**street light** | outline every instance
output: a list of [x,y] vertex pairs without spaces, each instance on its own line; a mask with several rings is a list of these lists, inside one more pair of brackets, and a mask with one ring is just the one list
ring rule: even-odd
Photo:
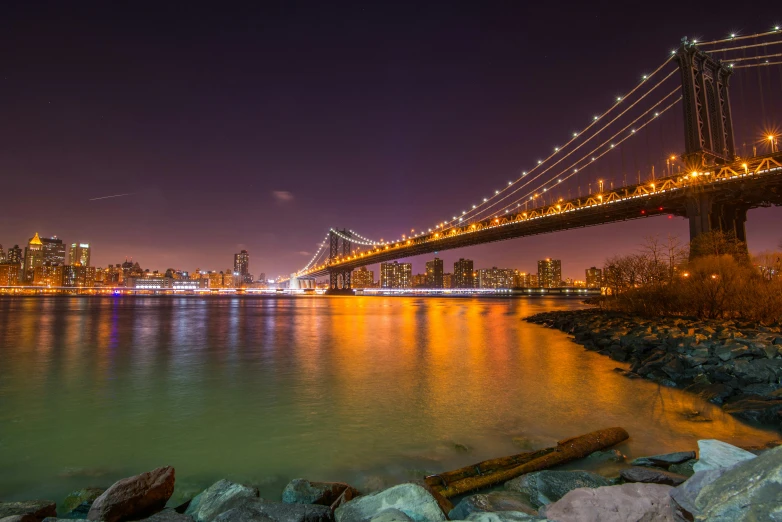
[[776,136],[772,135],[768,135],[767,138],[769,141],[771,150],[771,154],[777,152],[776,147],[777,143]]

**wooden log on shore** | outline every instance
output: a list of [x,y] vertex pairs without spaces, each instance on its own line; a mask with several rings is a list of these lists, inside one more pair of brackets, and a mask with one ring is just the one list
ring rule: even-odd
[[489,460],[453,471],[426,477],[424,482],[446,499],[466,492],[491,486],[530,472],[539,471],[585,457],[594,452],[608,448],[629,438],[629,434],[623,428],[613,427],[559,441],[556,447]]

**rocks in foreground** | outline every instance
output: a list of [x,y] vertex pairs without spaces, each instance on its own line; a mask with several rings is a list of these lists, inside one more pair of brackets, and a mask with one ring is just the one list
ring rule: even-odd
[[631,467],[620,471],[620,477],[627,483],[646,483],[661,484],[673,486],[677,486],[685,481],[688,477],[663,470],[645,467]]
[[700,453],[698,462],[692,467],[695,472],[710,470],[729,468],[738,463],[756,458],[755,454],[715,439],[698,440],[699,452]]
[[173,467],[168,466],[160,468],[131,477],[123,479],[115,483],[96,499],[89,511],[87,518],[92,521],[113,522],[123,522],[127,520],[137,520],[161,511],[173,493],[175,480],[175,472]]
[[338,508],[335,512],[336,522],[364,522],[372,519],[388,509],[394,509],[403,513],[414,522],[435,522],[447,520],[445,515],[440,508],[435,498],[422,486],[414,484],[401,484],[379,492],[357,498]]
[[300,478],[292,480],[285,488],[282,495],[282,501],[285,503],[298,504],[313,504],[330,506],[334,509],[343,503],[349,501],[358,496],[358,491],[345,483],[337,482],[315,482]]
[[63,508],[66,514],[64,518],[77,519],[82,519],[86,518],[92,505],[97,498],[106,491],[101,488],[84,488],[73,492],[68,495],[63,502]]
[[334,515],[328,506],[304,504],[290,504],[279,502],[270,502],[259,499],[245,498],[238,502],[238,506],[232,508],[214,518],[215,522],[309,522],[334,522]]
[[4,519],[10,517],[27,517],[26,521],[29,517],[33,517],[37,520],[42,520],[47,517],[56,517],[56,503],[48,500],[33,500],[29,501],[7,502],[0,501],[0,519]]
[[624,522],[629,521],[660,522],[670,522],[674,520],[669,492],[672,488],[667,485],[631,483],[614,486],[576,489],[568,493],[559,500],[540,510],[548,519],[563,522]]
[[466,519],[473,513],[496,512],[505,512],[510,511],[523,513],[527,515],[537,515],[537,511],[528,503],[528,499],[526,495],[513,491],[497,491],[488,493],[471,495],[463,499],[447,514],[451,520]]
[[611,485],[610,481],[600,475],[585,471],[567,471],[548,470],[526,474],[505,483],[505,488],[512,491],[516,491],[527,495],[533,508],[537,508],[556,501],[560,499],[570,491],[580,488],[595,488]]
[[185,515],[189,515],[197,522],[211,522],[219,515],[235,507],[245,499],[259,499],[259,492],[257,488],[245,486],[223,479],[214,484],[192,499],[192,500],[185,511]]
[[690,460],[695,459],[696,455],[694,451],[686,451],[684,452],[678,452],[637,458],[629,463],[633,466],[644,466],[657,467],[669,469],[671,465],[675,465],[684,463]]

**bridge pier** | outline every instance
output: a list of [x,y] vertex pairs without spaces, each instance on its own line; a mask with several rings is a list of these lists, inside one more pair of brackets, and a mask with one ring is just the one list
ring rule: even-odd
[[713,195],[702,193],[689,198],[686,204],[686,216],[689,220],[690,236],[690,242],[702,234],[717,230],[733,235],[739,240],[746,243],[746,219],[748,206],[714,201]]

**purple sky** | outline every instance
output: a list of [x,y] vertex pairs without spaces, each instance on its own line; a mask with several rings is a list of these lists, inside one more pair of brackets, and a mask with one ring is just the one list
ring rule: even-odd
[[[285,274],[305,265],[330,226],[351,228],[366,236],[387,239],[439,221],[501,187],[600,111],[662,61],[683,36],[717,38],[732,32],[759,33],[777,21],[754,9],[733,10],[730,16],[680,2],[667,7],[659,3],[568,8],[557,2],[528,3],[403,4],[261,3],[247,8],[166,4],[140,6],[112,3],[5,3],[0,14],[0,101],[0,168],[3,196],[0,244],[23,246],[33,233],[93,244],[93,264],[104,266],[131,256],[146,268],[227,269],[239,248],[250,250],[252,273]],[[457,257],[473,258],[477,268],[496,266],[533,270],[539,257],[562,258],[564,277],[583,278],[586,266],[600,265],[608,255],[633,251],[646,234],[688,236],[684,219],[662,217],[516,240],[442,253],[448,271]],[[780,208],[751,210],[747,229],[752,251],[774,248],[782,237]],[[657,149],[629,148],[623,160],[641,169],[683,149],[675,121],[652,135]],[[763,125],[738,112],[756,94],[745,86],[741,101],[733,100],[738,132],[756,136]],[[769,114],[782,115],[781,76],[769,76],[765,107]],[[424,258],[414,258],[414,272],[423,271]],[[89,201],[107,195],[133,195]],[[782,120],[762,122],[782,127]]]

